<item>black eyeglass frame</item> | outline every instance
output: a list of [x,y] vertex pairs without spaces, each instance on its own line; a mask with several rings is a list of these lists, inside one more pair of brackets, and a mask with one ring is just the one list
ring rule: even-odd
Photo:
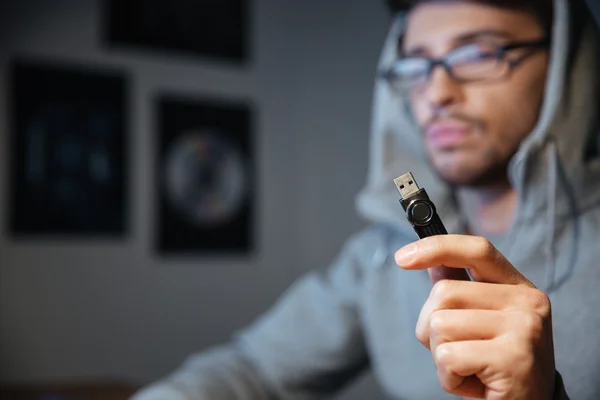
[[[507,61],[509,70],[514,69],[525,57],[521,57],[513,60],[506,60],[507,53],[513,50],[528,48],[548,48],[550,44],[549,38],[544,38],[534,41],[525,41],[515,42],[504,45],[496,45],[496,58],[498,62]],[[407,57],[410,58],[416,58],[425,60],[429,63],[424,81],[428,83],[436,67],[441,66],[454,81],[461,83],[484,81],[490,78],[485,78],[467,79],[456,77],[453,71],[453,66],[447,63],[448,54],[443,57],[434,59],[423,57]],[[392,81],[395,77],[394,68],[391,67],[378,73],[379,78],[385,81],[395,90],[403,91],[412,89],[416,86],[399,89],[396,88]],[[395,63],[404,60],[400,58],[393,62]]]

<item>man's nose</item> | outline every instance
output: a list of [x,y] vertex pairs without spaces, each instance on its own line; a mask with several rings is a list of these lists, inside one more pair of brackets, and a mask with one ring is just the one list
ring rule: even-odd
[[460,83],[455,81],[444,67],[438,65],[438,67],[433,69],[430,79],[425,89],[424,95],[430,107],[436,109],[448,107],[462,100],[462,88]]

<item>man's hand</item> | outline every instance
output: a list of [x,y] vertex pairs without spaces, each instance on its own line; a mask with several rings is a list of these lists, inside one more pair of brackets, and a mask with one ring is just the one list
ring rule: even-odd
[[[484,238],[462,235],[441,235],[423,239],[402,248],[396,254],[396,262],[402,268],[408,270],[429,269],[434,285],[419,317],[416,329],[417,338],[431,350],[443,390],[460,396],[492,400],[509,399],[552,399],[554,390],[555,370],[550,302],[547,296],[539,290],[512,266],[509,261]],[[471,281],[463,268],[467,268],[474,281]]]

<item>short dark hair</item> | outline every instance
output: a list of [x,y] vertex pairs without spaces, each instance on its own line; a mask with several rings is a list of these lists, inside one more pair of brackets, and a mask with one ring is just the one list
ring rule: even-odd
[[393,12],[397,12],[401,11],[408,12],[413,8],[420,4],[438,1],[455,1],[470,2],[484,4],[501,8],[519,10],[530,13],[537,18],[546,35],[550,36],[552,30],[553,20],[553,0],[387,0],[389,8]]

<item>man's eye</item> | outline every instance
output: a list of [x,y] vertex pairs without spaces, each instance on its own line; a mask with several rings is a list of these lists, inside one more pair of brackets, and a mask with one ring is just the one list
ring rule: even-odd
[[394,75],[401,79],[415,79],[427,74],[428,64],[427,60],[417,59],[406,59],[398,61],[394,66],[393,71]]
[[496,52],[486,51],[488,52],[482,51],[481,51],[476,54],[478,55],[474,55],[474,59],[483,60],[497,59],[497,54]]
[[467,47],[456,49],[448,58],[449,63],[454,64],[473,62],[484,61],[488,61],[497,59],[497,51],[498,50],[483,46],[467,46]]

